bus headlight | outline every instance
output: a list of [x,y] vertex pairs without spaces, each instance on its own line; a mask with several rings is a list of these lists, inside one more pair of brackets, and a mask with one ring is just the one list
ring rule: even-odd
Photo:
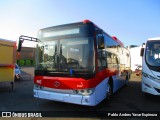
[[78,94],[86,96],[93,94],[93,93],[95,89],[93,88],[90,88],[86,89],[74,90],[72,91],[76,94]]
[[152,80],[156,80],[156,78],[146,73],[142,72],[142,74],[143,76]]

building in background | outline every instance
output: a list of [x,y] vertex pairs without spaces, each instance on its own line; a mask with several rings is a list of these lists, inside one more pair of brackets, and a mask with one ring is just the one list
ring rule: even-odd
[[130,45],[128,48],[130,52],[131,58],[131,70],[134,71],[136,70],[137,66],[142,66],[142,57],[140,55],[140,51],[142,47],[140,46],[134,45]]
[[22,47],[22,48],[21,52],[17,52],[17,64],[20,66],[34,66],[35,60],[35,48],[27,47]]

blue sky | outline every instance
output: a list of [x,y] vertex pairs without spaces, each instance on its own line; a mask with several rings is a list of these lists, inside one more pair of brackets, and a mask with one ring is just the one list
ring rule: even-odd
[[[37,37],[37,31],[42,28],[63,24],[77,22],[81,21],[85,19],[88,19],[92,21],[106,32],[112,36],[114,35],[123,42],[125,46],[130,45],[140,45],[144,42],[149,38],[154,37],[160,37],[160,0],[0,0],[0,38],[3,38],[13,40],[17,40],[20,35],[26,35],[30,36]],[[29,43],[25,42],[26,46]]]

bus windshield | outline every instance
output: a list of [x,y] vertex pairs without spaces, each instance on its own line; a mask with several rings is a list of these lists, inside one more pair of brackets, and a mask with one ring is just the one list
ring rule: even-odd
[[148,41],[146,47],[146,61],[149,66],[154,67],[155,67],[155,68],[160,66],[160,41],[154,41],[156,40],[152,41]]
[[79,71],[83,72],[88,71],[93,71],[94,69],[94,57],[93,38],[89,37],[81,37],[79,38],[72,38],[68,39],[52,40],[52,39],[44,41],[43,44],[37,46],[37,54],[36,59],[37,57],[36,64],[36,69],[39,70],[45,70],[54,72],[64,72]]

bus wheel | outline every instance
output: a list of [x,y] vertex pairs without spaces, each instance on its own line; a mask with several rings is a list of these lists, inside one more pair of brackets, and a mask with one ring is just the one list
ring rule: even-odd
[[125,86],[128,86],[128,83],[130,78],[130,74],[128,73],[127,73],[125,82]]
[[108,81],[106,92],[106,98],[100,103],[96,106],[96,109],[103,108],[104,108],[105,105],[106,107],[106,103],[110,100],[112,93],[112,85],[111,80],[109,83]]
[[126,79],[125,82],[125,86],[128,86],[128,79]]
[[107,86],[106,95],[106,99],[108,102],[112,94],[112,88],[109,82],[108,82]]

